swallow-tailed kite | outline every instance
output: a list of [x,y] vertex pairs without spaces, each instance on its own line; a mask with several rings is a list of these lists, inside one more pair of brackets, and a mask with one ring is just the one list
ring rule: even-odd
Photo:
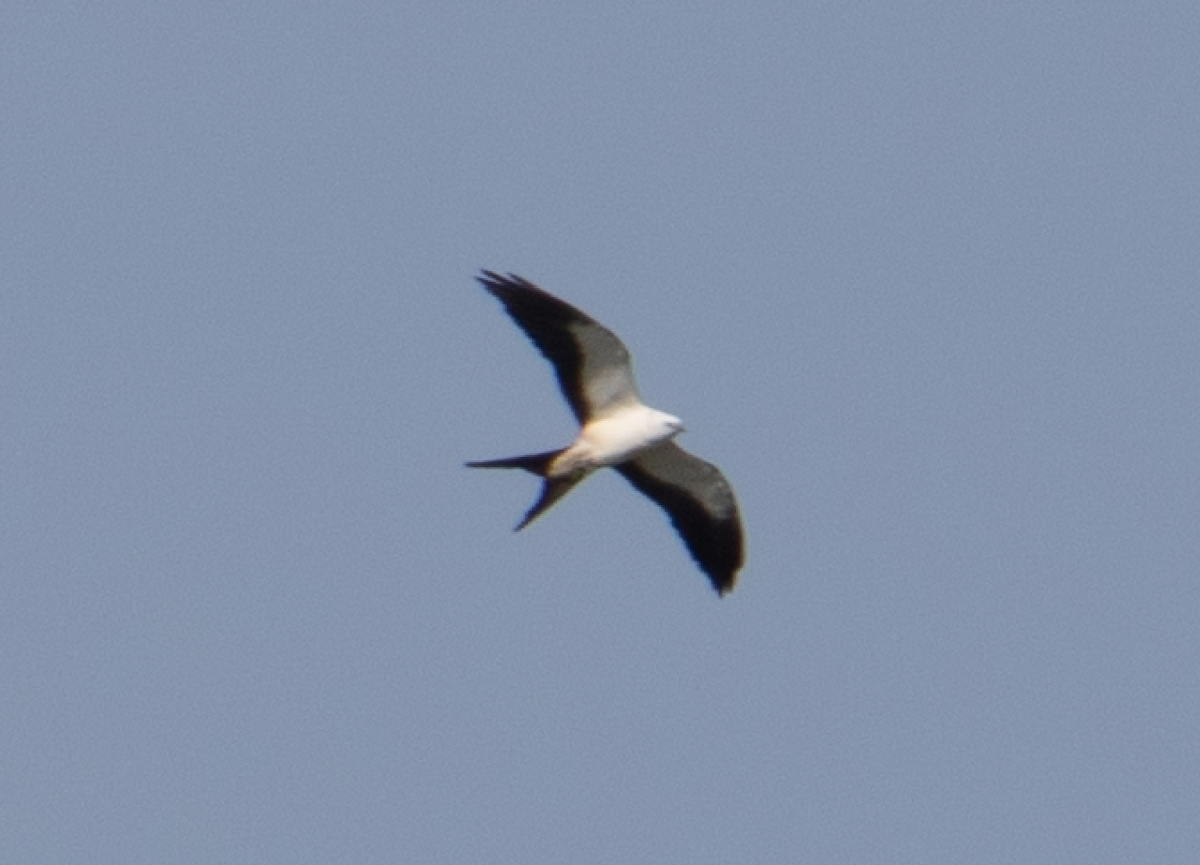
[[695,560],[721,596],[733,589],[743,560],[743,534],[733,489],[716,467],[684,451],[671,440],[684,429],[680,419],[644,405],[639,398],[628,350],[615,334],[576,308],[516,275],[503,276],[484,270],[478,280],[494,296],[553,366],[562,392],[581,426],[576,442],[559,450],[516,457],[466,463],[470,467],[523,469],[544,478],[540,496],[517,527],[518,531],[531,523],[592,472],[603,467],[613,467],[637,489],[664,509]]

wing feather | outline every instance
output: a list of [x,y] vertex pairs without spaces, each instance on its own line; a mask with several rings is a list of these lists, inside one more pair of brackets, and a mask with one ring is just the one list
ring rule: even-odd
[[582,425],[620,405],[639,400],[629,352],[616,335],[582,311],[544,291],[531,282],[515,275],[502,276],[485,269],[477,280],[502,303],[506,311],[553,366],[562,392],[578,421]]
[[744,538],[736,499],[729,483],[715,466],[688,453],[671,441],[639,453],[633,460],[614,466],[635,488],[663,508],[694,559],[711,581],[717,592],[722,595],[732,590],[744,560]]

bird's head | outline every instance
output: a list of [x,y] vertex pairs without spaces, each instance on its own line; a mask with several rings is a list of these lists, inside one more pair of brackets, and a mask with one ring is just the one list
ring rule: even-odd
[[679,418],[663,413],[660,420],[663,429],[669,436],[673,437],[678,434],[685,431],[685,427]]

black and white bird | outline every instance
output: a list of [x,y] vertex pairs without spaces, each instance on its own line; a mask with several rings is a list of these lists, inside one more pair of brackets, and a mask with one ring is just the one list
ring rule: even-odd
[[553,366],[562,392],[581,427],[577,439],[567,447],[545,453],[466,463],[473,468],[520,468],[544,478],[540,496],[515,529],[522,530],[595,470],[611,466],[664,510],[695,560],[720,596],[732,591],[744,559],[743,533],[736,500],[730,484],[716,467],[684,451],[672,439],[685,429],[678,418],[642,404],[635,382],[629,352],[617,336],[586,314],[517,275],[502,276],[486,270],[477,279],[494,296]]

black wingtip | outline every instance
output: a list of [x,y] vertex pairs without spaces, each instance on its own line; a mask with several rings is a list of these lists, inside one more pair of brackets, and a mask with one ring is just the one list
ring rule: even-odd
[[506,275],[502,275],[496,272],[486,269],[481,269],[480,274],[476,276],[477,281],[487,290],[494,294],[498,291],[516,288],[537,288],[532,283],[524,278],[510,272]]
[[737,584],[739,575],[737,570],[715,572],[701,566],[701,570],[708,579],[712,588],[719,598],[724,598],[733,591]]

